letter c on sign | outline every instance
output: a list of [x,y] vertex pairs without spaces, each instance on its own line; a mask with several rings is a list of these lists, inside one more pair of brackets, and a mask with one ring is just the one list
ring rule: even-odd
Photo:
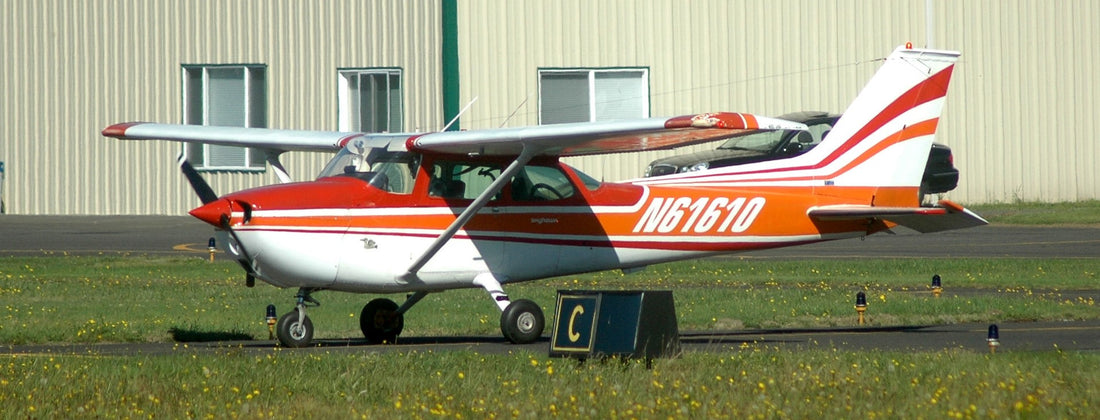
[[574,327],[574,322],[577,316],[583,314],[585,309],[580,305],[576,305],[573,310],[570,316],[568,326],[568,334],[570,342],[577,342],[580,338],[580,333],[575,332]]

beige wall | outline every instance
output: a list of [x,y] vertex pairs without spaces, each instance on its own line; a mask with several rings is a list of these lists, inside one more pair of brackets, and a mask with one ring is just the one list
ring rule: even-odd
[[[0,160],[6,161],[7,177],[2,191],[10,214],[182,214],[199,203],[174,165],[180,146],[165,142],[125,142],[102,138],[98,132],[111,123],[129,121],[181,122],[181,64],[267,64],[268,118],[270,127],[329,130],[337,129],[337,69],[348,67],[398,67],[404,70],[407,128],[441,126],[440,12],[437,2],[375,1],[140,1],[7,0],[0,16],[0,81],[2,91]],[[225,192],[277,182],[271,170],[261,174],[218,173],[207,176],[216,192]],[[293,153],[284,155],[284,163],[296,180],[312,179],[329,156]]]
[[[842,111],[892,48],[910,41],[921,47],[929,40],[926,0],[894,1],[676,1],[524,1],[500,2],[474,1],[460,3],[460,53],[462,57],[463,96],[480,98],[464,122],[466,128],[495,127],[522,104],[509,126],[537,123],[537,70],[541,67],[597,67],[642,66],[650,68],[651,112],[654,117],[710,111],[739,111],[773,115],[800,110]],[[1020,1],[932,1],[933,47],[963,51],[950,92],[937,140],[953,147],[962,176],[959,188],[947,197],[968,202],[1027,200],[1068,201],[1100,198],[1100,153],[1091,134],[1097,132],[1100,37],[1100,3],[1085,0],[1056,2]],[[571,159],[575,166],[608,181],[638,177],[651,159],[682,151]]]
[[[125,142],[101,138],[99,131],[110,123],[134,120],[174,122],[180,121],[180,64],[262,63],[268,65],[269,123],[271,127],[335,130],[337,67],[400,67],[405,71],[405,128],[433,130],[442,126],[441,10],[437,1],[121,1],[5,0],[0,23],[0,155],[8,170],[1,192],[11,214],[182,214],[198,203],[173,164],[180,147],[171,143]],[[922,47],[927,41],[926,1],[775,1],[475,0],[458,2],[461,103],[480,98],[461,121],[465,129],[497,127],[514,111],[509,127],[537,123],[537,69],[544,67],[645,67],[649,69],[651,114],[658,117],[724,109],[772,115],[798,110],[842,111],[892,48],[909,40]],[[1100,199],[1100,151],[1096,145],[1100,56],[1100,1],[945,1],[933,1],[933,47],[962,51],[940,128],[939,140],[953,148],[963,181],[948,197],[964,202]],[[636,177],[659,152],[571,159],[577,166],[608,181]],[[259,175],[219,173],[207,177],[220,193],[275,182],[271,171]],[[283,161],[296,179],[310,179],[327,156],[291,153]]]

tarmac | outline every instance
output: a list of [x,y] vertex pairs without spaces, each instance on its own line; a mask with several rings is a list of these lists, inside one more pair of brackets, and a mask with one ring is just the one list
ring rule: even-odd
[[[1084,321],[1065,321],[1000,323],[998,347],[991,349],[987,340],[988,324],[917,325],[913,326],[762,330],[680,331],[680,343],[684,352],[735,351],[742,348],[762,346],[796,349],[931,351],[958,349],[970,351],[1100,351],[1100,320]],[[971,229],[922,235],[905,232],[780,249],[736,254],[741,257],[790,259],[825,258],[1067,258],[1093,261],[1100,259],[1100,227],[1043,227],[985,226]],[[97,255],[208,255],[207,242],[214,229],[194,218],[179,216],[37,216],[1,215],[0,220],[0,256]],[[183,352],[267,352],[277,348],[271,340],[182,343],[134,343],[71,345],[0,345],[0,354],[162,355]],[[371,346],[360,338],[317,340],[318,346],[294,351],[350,352],[473,351],[485,353],[511,352],[524,349],[536,352],[548,351],[548,337],[529,345],[513,345],[498,336],[458,336],[454,337],[401,337],[397,345]],[[1099,289],[1067,292],[1075,296],[1100,300]]]

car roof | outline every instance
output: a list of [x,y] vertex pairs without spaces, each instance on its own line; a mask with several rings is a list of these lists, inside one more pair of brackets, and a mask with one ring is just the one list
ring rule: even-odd
[[800,111],[781,115],[778,118],[796,122],[805,123],[811,120],[815,120],[825,118],[838,118],[841,114],[832,114],[822,111]]

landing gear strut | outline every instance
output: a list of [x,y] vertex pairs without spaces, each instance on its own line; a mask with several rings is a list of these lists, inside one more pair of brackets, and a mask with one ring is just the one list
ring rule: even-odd
[[297,307],[280,318],[276,325],[276,335],[280,344],[285,347],[296,348],[305,347],[311,344],[314,333],[314,328],[312,322],[306,314],[306,307],[311,306],[315,307],[320,306],[319,302],[310,296],[312,289],[301,288],[296,296],[297,302]]
[[535,302],[524,299],[511,301],[503,291],[500,282],[491,274],[483,274],[474,279],[474,283],[484,288],[490,295],[502,312],[500,323],[501,331],[505,338],[515,344],[530,344],[540,337],[545,325],[544,315],[541,309]]

